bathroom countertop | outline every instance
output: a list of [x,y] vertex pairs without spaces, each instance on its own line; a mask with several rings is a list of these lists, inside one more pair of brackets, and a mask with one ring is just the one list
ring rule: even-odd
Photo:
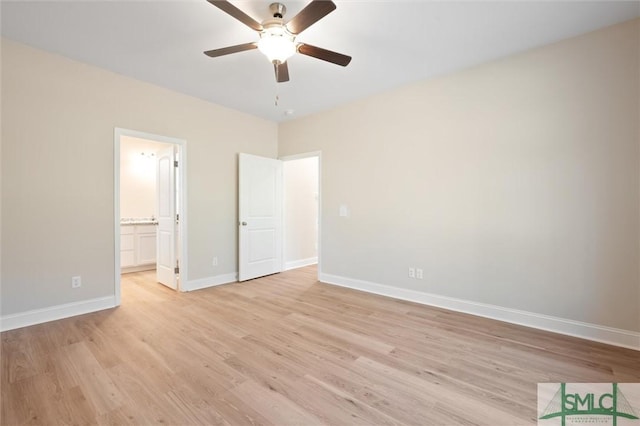
[[122,218],[120,222],[121,227],[122,226],[143,225],[154,225],[158,224],[158,223],[157,219],[153,218]]

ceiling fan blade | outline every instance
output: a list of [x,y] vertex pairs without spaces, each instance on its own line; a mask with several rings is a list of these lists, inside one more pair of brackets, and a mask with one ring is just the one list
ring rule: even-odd
[[285,63],[278,64],[274,64],[274,69],[277,83],[285,82],[289,81],[289,74],[287,62],[283,62]]
[[231,46],[223,48],[206,51],[205,50],[204,54],[210,57],[217,57],[221,56],[240,52],[248,50],[257,49],[257,42],[252,42],[238,45]]
[[292,34],[297,35],[336,9],[336,5],[330,0],[314,0],[301,11],[286,24],[286,27]]
[[352,58],[349,56],[314,46],[302,43],[298,45],[297,51],[302,54],[326,61],[332,63],[345,67],[349,64]]
[[239,9],[228,1],[226,0],[206,0],[210,3],[246,25],[252,29],[259,32],[263,30],[263,28],[261,24]]

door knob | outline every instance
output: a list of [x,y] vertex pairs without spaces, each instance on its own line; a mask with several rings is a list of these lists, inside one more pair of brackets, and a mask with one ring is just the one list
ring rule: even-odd
[[244,222],[240,223],[243,225],[241,226],[247,226],[247,222],[242,221]]

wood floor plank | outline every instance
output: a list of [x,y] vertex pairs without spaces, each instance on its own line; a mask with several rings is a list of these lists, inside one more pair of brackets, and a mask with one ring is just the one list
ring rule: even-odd
[[352,399],[361,402],[401,424],[412,425],[423,425],[436,424],[432,411],[435,403],[416,390],[404,387],[389,386],[390,382],[379,376],[367,375],[370,373],[362,369],[347,368],[334,366],[330,371],[314,371],[310,374],[327,387],[338,389]]
[[593,342],[319,283],[313,266],[252,280],[186,293],[175,292],[155,282],[153,272],[125,274],[122,280],[122,307],[2,333],[0,353],[0,425],[98,424],[103,425],[297,425],[495,425],[536,424],[537,382],[640,382],[640,352]]
[[261,426],[277,425],[264,417],[264,416],[257,412],[253,405],[253,401],[248,401],[237,397],[230,391],[218,396],[211,400],[202,401],[212,410],[214,410],[232,425]]
[[359,334],[347,329],[337,327],[332,325],[326,321],[318,320],[310,316],[295,313],[290,315],[289,320],[308,326],[334,338],[342,341],[346,344],[352,344],[376,352],[387,354],[395,347],[383,341]]
[[92,405],[98,414],[104,414],[120,407],[124,400],[120,391],[115,385],[106,372],[100,365],[84,342],[79,342],[68,346],[60,351],[59,357],[61,363],[65,364],[66,370],[80,388],[87,399]]
[[[179,420],[179,418],[174,418],[172,414],[167,408],[164,395],[172,389],[180,385],[174,381],[171,386],[166,386],[163,382],[164,377],[157,378],[153,376],[150,369],[136,370],[135,366],[131,366],[125,363],[107,369],[107,374],[124,396],[124,403],[119,407],[102,415],[103,419],[98,421],[107,423],[124,415],[128,418],[127,423],[140,424],[156,424],[166,422],[170,419]],[[145,410],[135,410],[135,406],[131,406],[132,401],[137,405],[144,406]]]
[[251,401],[255,410],[275,424],[280,425],[320,425],[324,424],[321,420],[276,391],[263,387],[251,380],[247,380],[232,391],[237,397],[243,400]]
[[[362,401],[354,396],[311,375],[305,375],[306,391],[303,395],[315,395],[319,398],[326,400],[325,409],[335,420],[331,419],[330,423],[334,424],[338,424],[345,421],[344,419],[349,419],[350,423],[356,424],[373,425],[397,425],[401,424],[398,420],[391,417],[378,410],[368,403]],[[339,407],[341,413],[333,413],[336,407]]]
[[[380,381],[385,380],[392,387],[408,386],[420,394],[422,398],[431,401],[438,401],[448,406],[456,406],[461,412],[468,413],[469,419],[482,418],[482,423],[493,424],[523,424],[527,419],[523,417],[523,412],[520,416],[511,414],[505,407],[493,407],[485,401],[472,397],[460,392],[450,391],[442,387],[439,382],[417,377],[385,364],[362,356],[354,364],[358,370],[362,367],[365,376],[376,375]],[[536,419],[534,417],[528,420],[532,421]],[[530,410],[532,414],[536,410]]]

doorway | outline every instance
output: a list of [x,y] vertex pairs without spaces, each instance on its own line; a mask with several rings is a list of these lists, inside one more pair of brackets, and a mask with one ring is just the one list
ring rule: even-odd
[[115,297],[118,306],[121,300],[121,273],[156,270],[156,281],[176,290],[181,290],[180,282],[185,283],[187,278],[186,223],[186,141],[174,138],[130,130],[116,128],[114,136],[114,185]]
[[275,159],[239,153],[238,218],[238,280],[243,281],[283,271],[317,264],[317,275],[321,274],[321,184],[321,152],[313,152]]
[[319,264],[320,248],[320,152],[314,152],[292,156],[282,157],[283,165],[283,187],[284,209],[283,220],[284,224],[283,241],[283,270],[289,270],[311,265]]

